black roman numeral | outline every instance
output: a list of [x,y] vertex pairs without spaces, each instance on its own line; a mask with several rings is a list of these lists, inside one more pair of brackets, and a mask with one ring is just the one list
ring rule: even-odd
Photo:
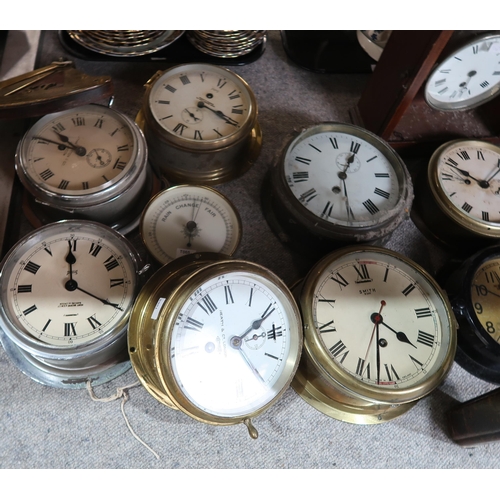
[[40,177],[42,177],[42,179],[46,181],[50,178],[54,176],[54,173],[49,169],[47,169],[40,173]]
[[309,172],[304,171],[302,172],[293,172],[293,174],[292,174],[294,182],[304,182],[308,180],[309,178]]
[[363,206],[373,215],[377,213],[379,210],[377,206],[369,199],[363,202]]
[[377,188],[375,188],[374,193],[386,199],[388,199],[390,195],[391,194],[381,189]]
[[347,286],[349,284],[342,275],[339,274],[341,273],[336,273],[335,276],[332,276],[331,279],[336,282],[340,285],[340,289],[342,290],[342,288]]
[[19,285],[17,289],[17,292],[20,293],[28,293],[32,292],[32,285],[30,284],[28,285]]
[[73,336],[71,335],[75,336],[77,335],[76,330],[76,323],[65,323],[64,328],[64,336],[66,337]]
[[417,342],[432,348],[434,344],[435,338],[433,335],[419,330],[418,336],[417,338]]
[[202,299],[203,305],[200,301],[199,306],[207,315],[213,314],[212,313],[217,310],[217,306],[216,305],[210,296],[208,294]]
[[346,347],[340,339],[338,342],[329,348],[329,350],[334,358],[335,358],[345,352],[340,360],[340,364],[341,362],[342,364],[345,359],[349,352],[349,351],[343,352],[346,350]]
[[118,286],[124,286],[124,278],[113,278],[111,279],[110,280],[110,288],[112,288]]
[[324,333],[335,332],[336,330],[335,326],[333,326],[334,321],[332,319],[330,322],[326,323],[321,326],[318,326],[319,331],[322,333]]
[[231,289],[229,285],[225,285],[227,286],[224,286],[225,295],[226,305],[227,305],[230,303],[234,304],[234,300],[232,294]]
[[118,261],[112,256],[108,257],[104,262],[104,265],[108,271],[108,272],[115,268],[119,265]]
[[402,291],[403,295],[407,296],[415,289],[415,285],[411,284],[410,284]]
[[416,308],[415,311],[416,317],[419,318],[431,317],[432,315],[430,308]]
[[350,152],[357,154],[360,148],[360,143],[357,143],[353,141],[352,140],[350,148]]
[[93,329],[95,329],[102,325],[101,324],[96,318],[95,315],[91,315],[91,316],[87,318],[87,320],[90,324]]
[[186,318],[186,323],[185,328],[188,329],[196,331],[201,331],[204,325],[203,323],[194,319],[190,317]]
[[41,266],[31,261],[30,261],[25,265],[24,270],[25,270],[35,275]]

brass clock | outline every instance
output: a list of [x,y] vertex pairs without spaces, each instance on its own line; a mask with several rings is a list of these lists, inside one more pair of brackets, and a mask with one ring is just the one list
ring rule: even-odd
[[170,182],[207,185],[222,183],[243,174],[256,160],[261,149],[262,135],[257,119],[257,103],[251,87],[234,72],[219,66],[197,63],[190,63],[177,66],[156,74],[147,82],[143,105],[137,121],[142,125],[148,143],[151,162]]
[[414,221],[421,231],[454,253],[471,253],[482,246],[494,243],[500,238],[500,147],[487,142],[468,139],[460,139],[446,142],[434,152],[429,162],[427,172],[421,176],[416,192]]
[[352,423],[367,424],[381,423],[401,415],[441,383],[452,365],[456,347],[456,324],[448,300],[432,277],[415,263],[398,253],[382,248],[366,246],[352,246],[327,255],[311,269],[297,293],[304,325],[304,348],[301,362],[292,386],[303,399],[317,409],[334,418]]
[[361,127],[345,123],[327,122],[308,127],[295,136],[284,149],[277,163],[271,168],[263,190],[262,199],[267,220],[281,240],[305,254],[318,257],[339,246],[356,243],[381,243],[387,240],[400,223],[408,218],[413,197],[413,186],[408,170],[399,155],[384,141]]
[[298,308],[290,291],[276,275],[259,265],[230,258],[221,254],[201,253],[181,257],[160,268],[147,282],[138,297],[131,315],[128,337],[129,349],[132,364],[143,385],[157,400],[171,408],[178,409],[200,422],[216,425],[246,424],[253,439],[257,437],[257,432],[251,421],[277,401],[290,384],[298,365],[302,344],[302,325]]
[[[43,116],[29,129],[19,143],[16,154],[16,173],[30,196],[29,206],[31,213],[45,212],[45,218],[52,221],[65,218],[80,218],[98,221],[119,229],[138,223],[140,213],[152,190],[151,172],[147,164],[147,146],[142,132],[138,126],[125,115],[106,106],[91,104]],[[41,225],[46,221],[41,219],[36,225]],[[33,217],[28,214],[28,218],[33,222]]]
[[448,293],[459,325],[456,361],[465,369],[476,376],[492,383],[500,384],[500,245],[494,245],[481,250],[466,260],[446,278],[443,286]]
[[89,381],[94,385],[108,381],[130,368],[126,347],[127,324],[134,300],[142,284],[141,276],[145,269],[135,248],[120,233],[98,222],[67,220],[46,225],[29,233],[10,250],[1,263],[0,286],[0,333],[2,344],[14,364],[26,374],[38,382],[60,388],[82,388]]

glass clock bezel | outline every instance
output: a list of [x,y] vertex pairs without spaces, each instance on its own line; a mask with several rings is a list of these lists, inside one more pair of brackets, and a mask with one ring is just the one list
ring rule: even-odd
[[442,62],[438,64],[430,74],[426,82],[424,90],[424,96],[427,103],[430,107],[439,111],[449,112],[452,111],[463,111],[473,109],[497,97],[500,90],[500,80],[495,84],[483,92],[467,100],[456,102],[446,102],[440,101],[431,96],[429,89],[434,78],[447,63],[451,59],[455,57],[460,53],[478,43],[496,39],[500,42],[500,33],[491,33],[478,36],[467,42],[447,56]]
[[[449,301],[435,280],[420,266],[403,255],[385,248],[364,246],[352,246],[334,252],[324,257],[311,269],[302,286],[299,301],[305,330],[304,349],[308,354],[308,358],[325,378],[351,399],[378,404],[403,404],[418,400],[428,394],[443,381],[452,365],[456,348],[456,324]],[[359,259],[364,260],[363,255],[378,254],[380,261],[387,260],[402,267],[407,275],[418,278],[440,303],[440,310],[445,314],[441,321],[443,334],[448,330],[448,336],[444,335],[432,370],[414,384],[401,388],[390,388],[366,383],[346,371],[335,361],[322,341],[321,334],[315,325],[315,315],[314,304],[316,291],[321,280],[341,263]]]

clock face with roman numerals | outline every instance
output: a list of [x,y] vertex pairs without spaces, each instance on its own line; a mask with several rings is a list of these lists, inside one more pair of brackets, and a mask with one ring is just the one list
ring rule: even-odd
[[239,133],[244,126],[248,124],[250,113],[254,113],[252,101],[246,83],[234,73],[226,69],[211,64],[185,64],[168,70],[154,83],[149,96],[149,108],[154,119],[160,127],[175,139],[196,143],[216,142]]
[[136,293],[136,268],[129,245],[124,243],[124,238],[113,230],[103,225],[82,221],[65,221],[45,226],[31,233],[5,257],[1,279],[1,299],[5,313],[11,324],[21,335],[52,346],[78,346],[89,343],[114,331],[124,328]]
[[323,223],[343,226],[347,228],[365,228],[379,224],[394,215],[395,208],[400,204],[408,182],[404,168],[398,156],[377,137],[358,127],[345,124],[329,123],[311,127],[299,134],[286,150],[283,162],[283,170],[286,182],[294,198],[309,212]]
[[443,145],[436,153],[431,160],[429,168],[429,176],[438,182],[432,184],[435,188],[437,195],[445,199],[453,212],[465,220],[471,220],[479,223],[486,227],[497,227],[500,223],[500,148],[485,142],[470,140],[456,140]]
[[297,366],[300,353],[302,331],[299,313],[292,296],[283,285],[253,270],[230,270],[224,273],[219,271],[205,281],[185,300],[176,317],[169,341],[165,348],[165,356],[169,356],[174,378],[178,387],[192,405],[206,414],[229,418],[240,417],[258,411],[275,400],[289,384]]
[[471,109],[495,97],[500,89],[500,34],[482,36],[471,41],[449,56],[437,66],[427,81],[425,89],[425,98],[431,106],[440,110],[454,110]]
[[449,360],[449,353],[452,331],[449,308],[436,284],[413,263],[402,256],[388,250],[364,247],[357,249],[353,247],[340,255],[332,254],[324,258],[313,273],[312,296],[307,307],[311,307],[315,335],[338,372],[363,384],[389,391],[412,388],[423,383],[441,371],[445,360]]
[[59,195],[88,195],[99,192],[115,184],[125,177],[135,164],[138,147],[136,137],[138,132],[133,132],[131,128],[134,124],[119,113],[105,106],[88,105],[45,116],[37,122],[27,133],[19,145],[18,154],[18,169],[22,169],[24,174],[30,182],[50,192]]

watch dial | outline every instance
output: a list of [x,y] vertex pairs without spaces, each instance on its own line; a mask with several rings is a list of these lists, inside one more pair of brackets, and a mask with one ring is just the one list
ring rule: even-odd
[[159,262],[166,263],[180,256],[198,252],[217,252],[230,255],[234,252],[240,240],[240,219],[236,211],[228,201],[215,190],[200,186],[175,186],[164,191],[151,200],[144,212],[141,223],[141,233],[148,249]]
[[204,64],[192,64],[176,67],[163,74],[153,86],[149,99],[149,104],[153,117],[162,128],[180,138],[198,142],[215,141],[231,136],[239,131],[243,125],[247,123],[251,107],[251,98],[242,80],[232,72],[216,66]]
[[498,209],[500,198],[500,149],[488,144],[475,141],[454,141],[440,153],[436,165],[439,186],[453,206],[464,216],[486,224],[492,223],[496,224],[500,223],[500,213]]
[[36,339],[55,346],[69,346],[87,343],[109,332],[128,316],[135,294],[135,272],[126,253],[111,239],[104,238],[101,230],[97,233],[84,227],[55,225],[56,227],[45,226],[40,231],[35,244],[29,239],[11,254],[5,263],[2,275],[2,304],[15,327]]
[[495,342],[500,343],[500,258],[494,258],[486,261],[475,272],[471,286],[471,298],[475,314],[478,320],[486,332]]
[[287,183],[296,199],[310,212],[319,218],[329,223],[352,227],[363,227],[375,224],[385,219],[401,200],[401,172],[397,173],[393,164],[377,146],[361,137],[348,133],[333,131],[315,131],[310,129],[296,138],[287,150],[284,161],[284,172]]
[[263,277],[245,272],[229,272],[208,280],[191,295],[181,308],[172,333],[170,351],[172,367],[175,379],[184,394],[193,404],[204,412],[223,417],[238,417],[258,410],[275,398],[290,381],[296,359],[290,359],[297,347],[298,318],[288,298],[272,283]]
[[18,155],[21,155],[20,164],[32,181],[50,191],[60,194],[90,194],[119,181],[134,163],[136,144],[129,124],[121,115],[106,107],[97,105],[88,105],[44,117],[31,128],[23,139]]
[[350,252],[327,265],[317,278],[313,289],[312,306],[314,326],[320,341],[328,355],[341,371],[368,385],[383,387],[389,390],[410,388],[423,382],[441,368],[450,340],[449,316],[444,303],[436,289],[415,267],[396,257],[382,252],[366,250]]
[[430,105],[443,110],[466,109],[474,107],[492,98],[498,91],[500,87],[500,35],[481,38],[467,44],[442,62],[430,76],[426,85],[426,98]]

